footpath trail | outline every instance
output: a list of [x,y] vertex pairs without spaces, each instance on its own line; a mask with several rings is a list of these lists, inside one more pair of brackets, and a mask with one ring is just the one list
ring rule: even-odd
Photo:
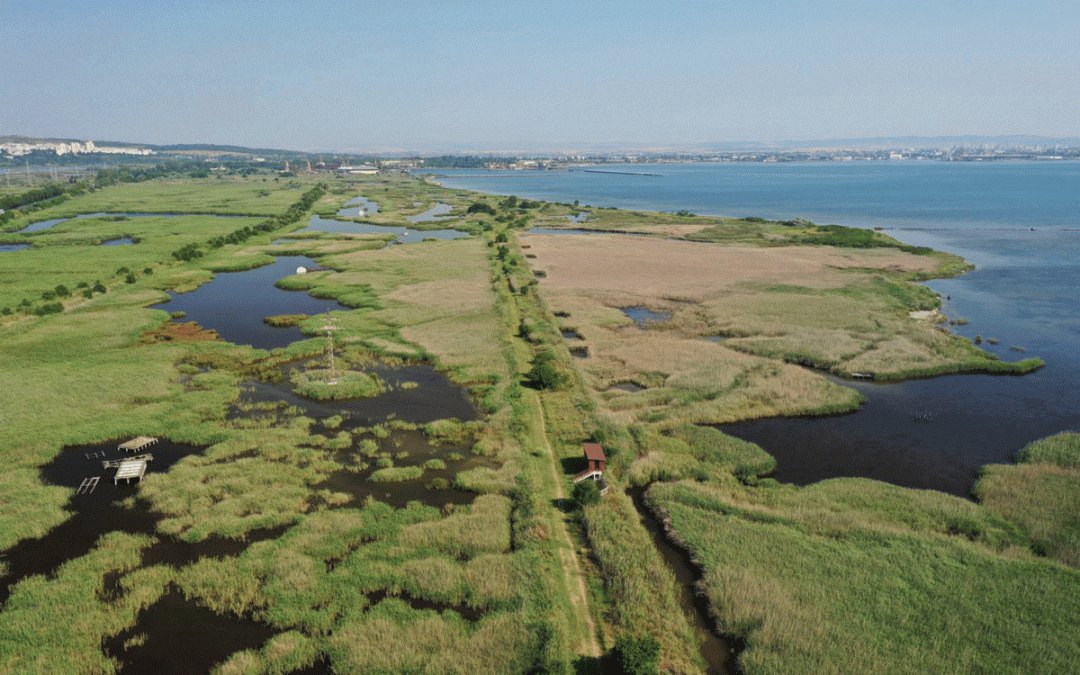
[[[572,538],[567,527],[565,514],[559,513],[559,529],[563,545],[558,547],[567,587],[572,605],[577,608],[587,627],[588,635],[579,648],[583,655],[598,658],[603,654],[597,638],[597,631],[590,607],[583,573]],[[549,464],[556,489],[556,495],[561,502],[566,499],[562,476],[557,468],[558,464],[547,436],[545,414],[538,393],[533,390],[532,394],[539,414],[541,438],[549,459]]]

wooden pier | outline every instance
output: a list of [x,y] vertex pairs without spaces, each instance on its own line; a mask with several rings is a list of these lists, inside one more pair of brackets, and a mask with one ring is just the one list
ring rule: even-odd
[[141,461],[147,462],[154,460],[153,455],[148,453],[149,454],[139,455],[134,457],[114,460],[106,460],[102,461],[103,468],[107,469],[110,468],[119,468],[124,462]]
[[82,482],[78,489],[77,494],[91,494],[96,487],[101,477],[88,477]]
[[139,436],[118,446],[118,450],[133,452],[139,451],[158,442],[157,438],[145,436]]
[[127,459],[121,461],[118,467],[116,475],[114,477],[114,485],[119,485],[119,480],[124,479],[127,485],[133,479],[141,480],[145,474],[148,460],[144,459]]

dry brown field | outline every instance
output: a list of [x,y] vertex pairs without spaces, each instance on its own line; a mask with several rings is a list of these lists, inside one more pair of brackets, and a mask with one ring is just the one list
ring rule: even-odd
[[[858,405],[858,395],[793,362],[806,362],[841,373],[886,373],[914,368],[938,366],[972,356],[956,339],[929,323],[910,317],[912,298],[919,298],[919,289],[902,277],[911,273],[932,274],[939,263],[935,258],[907,253],[892,248],[846,249],[824,246],[736,246],[627,234],[556,235],[528,233],[519,236],[538,279],[539,289],[562,328],[576,330],[582,339],[568,341],[569,348],[586,349],[585,358],[576,360],[585,379],[618,421],[723,422],[741,418],[837,410]],[[620,310],[635,306],[671,315],[668,319],[640,327]],[[631,382],[646,389],[636,392],[610,389],[613,385]]]

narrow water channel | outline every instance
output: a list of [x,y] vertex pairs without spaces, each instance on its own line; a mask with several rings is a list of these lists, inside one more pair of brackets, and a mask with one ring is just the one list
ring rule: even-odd
[[646,488],[630,488],[627,492],[636,508],[642,524],[649,533],[654,545],[669,569],[673,572],[680,590],[680,604],[699,642],[700,653],[707,666],[706,675],[738,675],[737,656],[743,647],[738,640],[720,637],[714,620],[709,615],[707,598],[695,592],[696,583],[701,577],[701,570],[693,565],[688,552],[671,542],[662,525],[647,507],[643,498]]

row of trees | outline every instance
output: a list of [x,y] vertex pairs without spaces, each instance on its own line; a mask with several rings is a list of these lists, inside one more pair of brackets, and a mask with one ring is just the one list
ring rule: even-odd
[[[220,248],[228,244],[239,244],[258,234],[269,233],[275,230],[297,223],[311,207],[325,192],[329,186],[325,184],[319,184],[306,192],[282,214],[271,219],[266,220],[254,226],[247,225],[228,234],[210,239],[206,244],[210,249]],[[174,259],[181,261],[190,261],[201,257],[207,253],[196,243],[190,243],[171,253]]]

